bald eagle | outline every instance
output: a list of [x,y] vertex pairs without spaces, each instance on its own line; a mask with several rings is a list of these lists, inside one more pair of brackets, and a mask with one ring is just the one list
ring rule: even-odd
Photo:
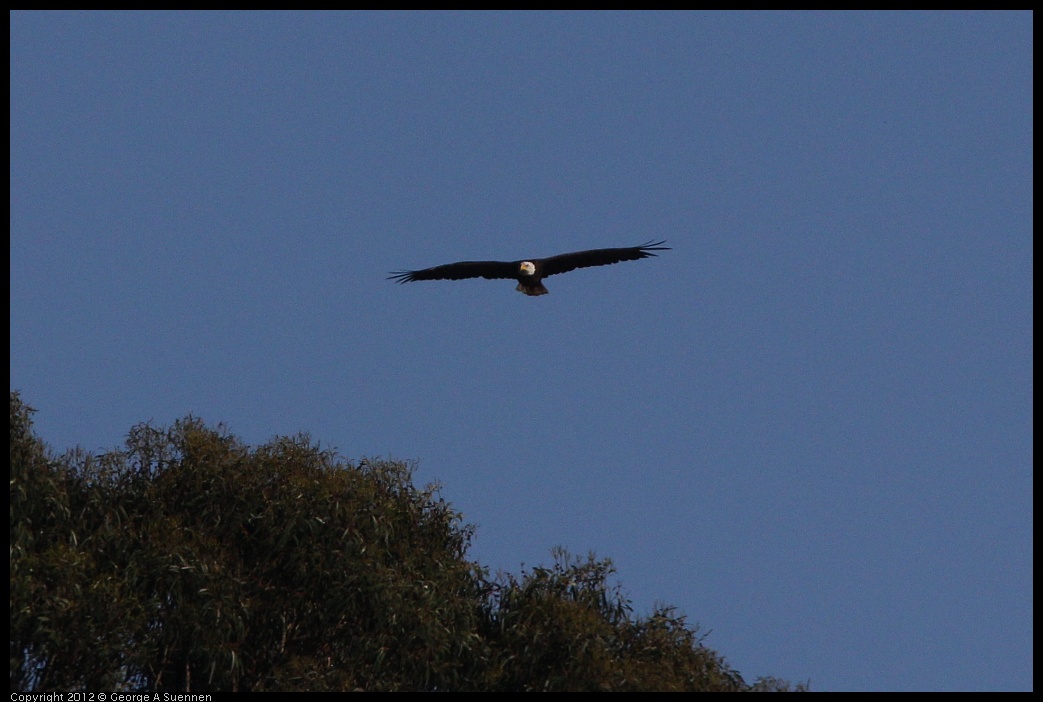
[[428,280],[457,280],[471,278],[500,279],[514,279],[518,281],[517,290],[532,297],[549,293],[542,283],[543,278],[580,268],[607,265],[655,256],[654,251],[670,250],[660,245],[666,241],[659,241],[632,247],[596,249],[557,255],[542,259],[532,259],[509,262],[493,261],[462,261],[420,270],[393,272],[388,279],[401,283]]

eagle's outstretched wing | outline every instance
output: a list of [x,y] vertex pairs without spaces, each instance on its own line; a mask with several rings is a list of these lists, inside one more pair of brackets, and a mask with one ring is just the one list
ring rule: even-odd
[[501,279],[514,279],[517,275],[519,262],[481,261],[462,261],[415,271],[398,271],[391,274],[388,279],[401,283],[428,280],[458,280],[472,278]]
[[544,277],[567,272],[579,268],[607,265],[655,256],[654,251],[669,250],[669,247],[660,246],[666,241],[650,242],[639,246],[631,247],[597,249],[563,254],[544,259],[542,263],[542,270]]

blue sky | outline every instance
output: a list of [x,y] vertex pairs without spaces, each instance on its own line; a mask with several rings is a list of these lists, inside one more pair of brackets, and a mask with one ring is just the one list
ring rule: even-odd
[[[552,14],[14,13],[11,17],[11,383],[37,409],[36,430],[54,449],[117,447],[135,423],[196,415],[255,444],[302,431],[347,456],[416,460],[418,484],[433,482],[478,531],[471,556],[494,570],[550,563],[552,546],[610,558],[639,613],[668,602],[711,633],[707,642],[748,678],[773,674],[823,690],[1024,690],[1032,687],[1032,15],[1024,13]],[[513,259],[656,240],[674,247],[657,258],[551,277],[545,297],[521,296],[509,280],[391,284],[386,274],[465,259]]]

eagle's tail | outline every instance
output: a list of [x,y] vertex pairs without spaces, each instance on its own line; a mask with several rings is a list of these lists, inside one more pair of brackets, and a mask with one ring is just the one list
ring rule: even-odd
[[529,285],[520,282],[516,288],[516,290],[530,296],[537,296],[550,293],[543,284],[539,282]]

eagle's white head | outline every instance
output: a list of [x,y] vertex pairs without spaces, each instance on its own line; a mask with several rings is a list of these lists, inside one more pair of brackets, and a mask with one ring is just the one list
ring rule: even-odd
[[524,261],[520,263],[519,269],[520,273],[527,276],[531,276],[535,274],[536,268],[534,264],[530,261]]

